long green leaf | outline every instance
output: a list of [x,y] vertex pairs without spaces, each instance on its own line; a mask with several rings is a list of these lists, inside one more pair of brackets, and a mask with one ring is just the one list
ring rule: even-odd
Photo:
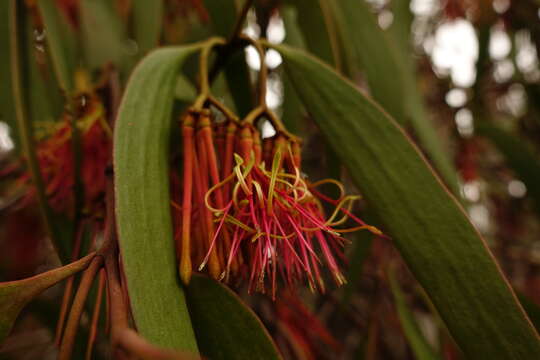
[[[289,3],[294,6],[292,10],[286,7],[282,9],[287,36],[285,40],[286,44],[297,48],[306,49],[310,52],[336,69],[341,73],[341,53],[339,49],[339,40],[330,0],[296,0]],[[294,117],[301,117],[305,111],[302,106],[286,72],[283,74],[283,119],[292,132],[301,130],[299,124],[302,119]],[[334,151],[327,146],[323,151],[327,164],[327,172],[330,177],[339,178],[341,165]],[[326,194],[333,196],[334,194]]]
[[84,269],[89,265],[95,254],[93,253],[77,261],[59,268],[26,279],[15,281],[0,283],[0,344],[9,333],[13,325],[21,310],[35,297],[48,288],[76,273]]
[[540,344],[538,336],[484,242],[469,220],[457,201],[444,187],[419,152],[396,122],[375,103],[327,66],[305,53],[283,46],[276,46],[284,58],[286,67],[300,97],[350,172],[353,179],[377,216],[384,221],[384,230],[391,236],[409,267],[431,298],[456,341],[469,358],[531,359],[540,357]]
[[408,67],[413,63],[412,50],[412,25],[414,18],[414,16],[410,8],[411,0],[398,0],[396,1],[392,1],[391,8],[393,16],[393,20],[390,26],[386,31],[389,35],[397,49],[401,54],[401,59],[407,63],[406,66]]
[[213,31],[216,35],[224,37],[230,36],[235,26],[236,12],[236,1],[232,0],[203,0],[204,5],[209,14]]
[[139,53],[143,55],[150,50],[157,46],[160,38],[164,13],[163,6],[163,1],[134,0],[132,3],[133,21],[133,32],[134,38],[137,43],[139,49]]
[[337,2],[331,2],[336,16],[336,23],[340,32],[345,51],[348,52],[349,72],[353,74],[360,69],[364,71],[372,97],[402,125],[410,124],[418,138],[420,143],[446,183],[454,193],[457,193],[457,174],[444,150],[441,145],[441,140],[426,113],[422,97],[417,84],[415,64],[411,57],[412,50],[410,46],[410,16],[407,0],[394,1],[393,6],[395,17],[394,31],[390,34],[384,32],[377,23],[376,18],[365,1],[344,0]]
[[394,20],[391,26],[388,30],[388,34],[396,50],[397,59],[401,63],[403,70],[403,76],[405,92],[405,108],[407,119],[410,123],[422,146],[428,156],[433,163],[448,187],[452,190],[454,194],[458,194],[458,178],[456,170],[452,164],[448,155],[443,148],[441,139],[436,130],[426,110],[422,93],[418,83],[416,67],[416,62],[413,56],[412,39],[412,22],[414,17],[410,9],[410,0],[401,0],[392,2],[392,8],[394,16]]
[[36,77],[36,69],[29,69],[33,60],[29,53],[29,47],[26,41],[29,27],[23,3],[13,0],[10,3],[10,17],[9,21],[10,33],[11,80],[13,99],[17,124],[17,129],[20,137],[21,151],[25,158],[27,167],[36,190],[36,194],[42,218],[48,234],[49,234],[61,261],[65,263],[69,257],[70,252],[69,233],[69,227],[60,218],[55,215],[49,205],[37,158],[33,127],[35,117],[45,116],[41,110],[45,110],[33,101],[41,94],[35,90],[42,85]]
[[57,85],[56,80],[52,73],[45,72],[40,68],[36,57],[34,28],[32,24],[27,23],[24,35],[21,39],[21,45],[25,47],[24,53],[26,58],[21,58],[22,63],[20,65],[25,73],[25,80],[26,82],[24,91],[28,93],[28,101],[29,117],[37,128],[40,122],[52,123],[59,119],[64,107],[61,89]]
[[343,287],[342,305],[347,305],[350,301],[353,294],[358,285],[361,276],[364,269],[364,265],[371,252],[373,241],[373,234],[366,232],[358,232],[354,237],[353,248],[349,257],[349,267],[346,275],[347,279],[347,283]]
[[138,331],[149,341],[157,345],[197,353],[197,347],[186,306],[182,288],[178,280],[169,201],[168,159],[172,109],[177,73],[183,61],[201,47],[197,45],[183,47],[163,48],[150,53],[136,68],[130,79],[120,107],[114,134],[114,158],[116,209],[120,246],[133,314]]
[[272,340],[263,325],[254,313],[230,290],[223,285],[205,276],[194,275],[186,292],[189,310],[200,349],[203,356],[213,360],[226,359],[230,360],[253,359],[280,359],[281,357]]
[[296,13],[300,15],[296,17],[297,23],[306,43],[307,48],[312,53],[330,65],[335,66],[339,63],[339,55],[336,54],[337,48],[337,34],[334,28],[330,26],[334,23],[328,21],[331,17],[328,7],[328,0],[295,0],[288,2],[295,7]]
[[88,66],[92,69],[96,69],[110,62],[112,63],[125,74],[127,69],[132,62],[136,53],[136,44],[130,44],[127,37],[127,33],[123,23],[112,2],[105,0],[81,0],[79,7],[80,11],[79,14],[81,21],[81,30],[84,47],[84,56]]
[[68,92],[73,90],[74,73],[77,65],[77,56],[78,51],[76,41],[76,32],[74,28],[70,26],[67,20],[59,10],[54,0],[41,0],[37,2],[43,19],[46,35],[47,44],[57,78],[61,88]]
[[405,335],[417,360],[430,360],[441,359],[439,357],[425,338],[417,324],[411,311],[408,307],[405,297],[398,284],[392,272],[389,272],[389,278],[390,286],[394,297],[399,318]]
[[351,74],[361,68],[364,72],[373,98],[381,104],[385,110],[401,122],[406,121],[404,100],[405,94],[403,86],[403,69],[398,62],[395,51],[386,35],[378,25],[375,16],[371,13],[368,3],[364,1],[348,0],[343,0],[338,2],[331,2],[340,34],[346,51],[350,52],[349,57],[354,63],[349,65]]
[[525,184],[528,192],[535,203],[537,211],[540,211],[540,162],[537,155],[521,140],[517,137],[500,128],[483,121],[476,128],[478,134],[487,138],[491,141],[504,156],[509,166]]
[[228,63],[225,67],[224,71],[228,86],[236,109],[239,116],[243,116],[247,115],[253,106],[249,69],[245,61],[245,53],[242,51],[232,55]]

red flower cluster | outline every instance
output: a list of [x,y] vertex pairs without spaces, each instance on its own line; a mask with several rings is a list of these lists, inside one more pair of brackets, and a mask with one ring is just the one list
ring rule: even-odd
[[[278,277],[289,287],[305,278],[312,290],[324,291],[325,287],[321,271],[323,265],[328,267],[336,283],[343,284],[345,280],[338,266],[345,240],[340,233],[363,229],[367,229],[378,235],[380,231],[353,216],[347,208],[357,197],[344,195],[342,185],[332,179],[310,184],[301,176],[300,163],[301,146],[298,139],[284,131],[278,131],[274,137],[264,139],[251,123],[231,120],[213,124],[209,109],[199,111],[191,110],[182,121],[183,145],[183,188],[180,227],[176,233],[180,262],[180,274],[186,284],[189,280],[194,262],[201,271],[207,266],[212,277],[228,280],[232,276],[246,280],[250,290],[265,292],[268,285],[274,298],[278,284]],[[314,187],[324,183],[334,183],[343,191],[338,199],[330,199],[317,192]],[[338,229],[350,216],[360,225],[352,229]],[[336,207],[330,217],[325,216],[321,200],[331,203]]]
[[[85,103],[81,110],[76,116],[76,124],[80,138],[80,173],[84,196],[84,211],[93,215],[102,215],[106,178],[105,170],[110,161],[112,149],[112,134],[105,119],[104,107],[96,96],[89,94],[84,94],[79,97]],[[71,216],[75,206],[75,170],[73,135],[71,115],[65,114],[59,122],[53,125],[52,131],[37,143],[37,157],[46,192],[50,205],[56,212]],[[26,171],[19,179],[19,183],[28,189],[21,205],[26,205],[35,201],[35,188],[30,185],[30,176]]]

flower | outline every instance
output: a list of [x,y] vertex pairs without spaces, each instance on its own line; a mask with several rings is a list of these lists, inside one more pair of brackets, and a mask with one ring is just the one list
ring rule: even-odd
[[[183,187],[181,212],[181,231],[177,231],[181,278],[187,284],[195,263],[200,272],[206,268],[213,277],[228,281],[232,278],[247,282],[249,291],[270,292],[274,299],[280,281],[290,288],[304,279],[312,290],[326,291],[321,268],[327,267],[338,286],[346,282],[338,264],[343,256],[342,249],[346,241],[341,233],[364,229],[380,235],[380,231],[357,218],[350,211],[351,203],[359,197],[345,195],[343,187],[337,180],[325,180],[311,184],[301,174],[301,140],[281,130],[271,138],[265,140],[250,122],[229,120],[213,123],[209,109],[191,110],[184,116],[182,123],[183,145]],[[317,186],[330,183],[337,186],[340,191],[339,199],[330,199],[317,191]],[[351,229],[337,228],[351,218],[359,225]],[[331,215],[326,217],[322,202],[328,203],[336,207]]]
[[[84,93],[78,96],[81,105],[76,114],[76,124],[80,139],[80,174],[83,190],[83,209],[86,213],[100,216],[103,210],[106,178],[106,168],[110,162],[112,150],[112,134],[105,118],[105,110],[97,95],[90,93]],[[51,208],[57,212],[69,216],[73,216],[75,205],[75,161],[74,154],[72,114],[66,112],[59,121],[53,124],[46,124],[40,132],[40,138],[36,145],[37,158],[47,197]],[[18,179],[18,186],[25,189],[25,193],[18,205],[23,207],[35,202],[35,188],[30,184],[31,178],[29,172],[22,172]],[[22,163],[12,165],[11,173],[19,173]]]

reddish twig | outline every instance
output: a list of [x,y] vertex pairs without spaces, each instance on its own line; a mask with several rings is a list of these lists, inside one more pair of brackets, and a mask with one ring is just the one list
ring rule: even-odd
[[79,287],[75,296],[67,322],[62,340],[58,357],[59,360],[69,360],[73,351],[74,343],[80,320],[88,294],[96,275],[103,263],[103,256],[96,256],[88,268],[84,272]]
[[[61,306],[59,318],[57,323],[55,339],[55,344],[59,347],[61,341],[67,314],[68,310],[71,300],[73,290],[74,280],[75,276],[71,276],[67,281],[64,292]],[[84,227],[80,226],[77,233],[76,239],[73,250],[71,256],[73,262],[79,257],[82,240],[84,231],[83,232]]]
[[96,300],[94,306],[93,312],[87,345],[86,354],[86,360],[91,360],[92,356],[92,352],[96,337],[98,324],[99,320],[99,316],[101,311],[101,306],[103,299],[103,292],[105,285],[105,272],[103,268],[100,270],[99,277],[98,286]]
[[132,329],[127,328],[119,332],[117,340],[118,340],[118,345],[129,353],[137,355],[138,358],[151,360],[191,360],[200,359],[200,358],[190,354],[168,349],[161,348],[149,343]]

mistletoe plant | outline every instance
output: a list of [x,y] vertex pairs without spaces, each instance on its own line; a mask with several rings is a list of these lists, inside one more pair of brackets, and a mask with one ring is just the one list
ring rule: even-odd
[[[237,14],[234,1],[51,1],[10,1],[2,4],[2,15],[9,23],[10,103],[13,107],[18,152],[2,160],[1,175],[11,196],[5,214],[18,214],[39,208],[47,238],[52,242],[61,265],[32,277],[0,283],[0,340],[7,339],[20,312],[48,288],[65,280],[52,327],[57,358],[227,359],[332,358],[349,353],[331,330],[332,317],[324,324],[313,311],[318,305],[335,304],[335,316],[358,322],[348,300],[355,283],[354,269],[363,265],[357,250],[374,240],[380,247],[376,280],[390,285],[405,336],[418,359],[439,357],[416,326],[393,270],[400,264],[387,248],[393,244],[420,285],[450,348],[470,358],[536,359],[540,353],[537,333],[480,234],[474,228],[452,190],[456,186],[453,170],[437,142],[429,123],[417,118],[413,123],[423,149],[431,159],[434,169],[400,125],[419,108],[409,104],[410,97],[400,86],[410,79],[402,73],[389,42],[362,1],[318,2],[311,7],[301,1],[258,3],[247,0]],[[339,58],[349,50],[347,29],[362,20],[367,24],[358,40],[367,46],[351,49],[367,52],[382,48],[385,70],[396,78],[374,77],[379,61],[362,60],[371,96],[343,76],[355,77],[341,66],[355,62],[355,56]],[[288,46],[242,30],[255,17],[263,28],[276,13],[286,22]],[[293,40],[305,24],[325,24],[322,41],[333,55],[317,50],[308,32],[304,32],[310,50],[334,67],[299,48],[303,42]],[[281,110],[269,105],[267,92],[276,76],[283,82],[284,104]],[[314,148],[326,160],[306,166],[311,149],[304,145],[316,131],[328,146]],[[378,313],[374,312],[368,325],[362,325],[370,344],[376,343]],[[256,70],[248,70],[244,49],[253,49],[260,59]],[[269,70],[266,59],[274,52],[284,61],[280,71]],[[363,221],[355,202],[360,190],[371,221]],[[214,29],[183,33],[194,20]],[[46,100],[32,94],[40,85]],[[305,118],[314,120],[309,131]],[[287,16],[293,8],[299,18]],[[347,284],[347,273],[352,275],[352,285]]]

